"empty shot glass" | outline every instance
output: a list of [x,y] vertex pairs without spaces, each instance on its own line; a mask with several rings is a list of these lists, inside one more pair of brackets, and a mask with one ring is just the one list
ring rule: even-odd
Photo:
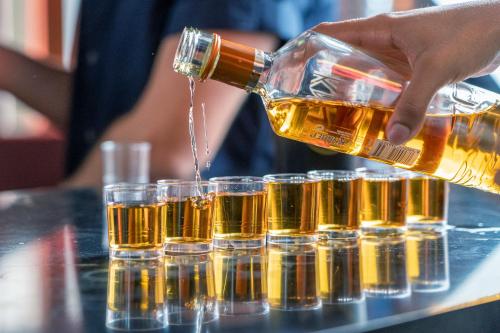
[[213,225],[214,229],[213,242],[213,246],[217,248],[255,248],[265,246],[266,230],[266,207],[267,185],[261,177],[245,177],[219,177],[211,178],[209,182],[213,183],[215,194],[214,202]]
[[133,260],[113,259],[111,258],[109,263],[106,320],[106,326],[111,329],[122,331],[142,331],[160,329],[167,327],[167,319],[165,315],[165,276],[163,259],[145,260]]
[[303,310],[314,310],[322,307],[322,302],[319,293],[319,285],[318,262],[317,250],[314,244],[294,245],[285,245],[269,244],[267,249],[268,259],[268,300],[270,308],[274,309],[290,311]]
[[209,182],[183,181],[176,182],[172,181],[159,184],[159,190],[161,194],[162,201],[166,204],[166,226],[164,242],[164,248],[165,252],[174,253],[198,253],[212,250],[213,200],[214,198],[213,187]]
[[446,228],[431,228],[427,229],[417,228],[409,228],[407,232],[407,268],[411,287],[414,292],[438,292],[448,290],[450,282],[449,271],[449,261],[448,254],[447,233]]
[[336,238],[357,237],[357,233],[360,223],[360,209],[362,178],[360,174],[354,171],[338,170],[315,170],[307,172],[308,177],[317,180],[317,209],[318,229],[319,237],[325,237],[331,239]]
[[364,168],[356,169],[362,176],[361,207],[361,230],[365,233],[386,233],[401,234],[405,232],[408,197],[407,193],[408,189],[408,178],[410,173],[407,171],[390,167],[375,169],[368,169]]
[[213,261],[211,253],[203,253],[199,254],[183,254],[165,255],[166,292],[165,305],[168,324],[173,325],[194,326],[194,331],[201,332],[201,325],[216,320],[219,316],[215,292]]
[[406,260],[406,240],[404,235],[390,234],[363,234],[361,237],[361,256],[362,282],[363,290],[366,296],[371,296],[393,298],[401,298],[409,296],[411,292],[407,271]]
[[267,300],[267,276],[265,248],[244,249],[214,249],[214,262],[216,295],[220,314],[228,316],[245,315],[265,315],[269,310],[269,306]]
[[409,179],[408,202],[407,223],[413,227],[438,227],[446,224],[448,209],[448,199],[449,187],[447,181],[428,176],[415,173],[411,173]]
[[159,198],[158,187],[156,184],[124,184],[108,185],[104,187],[104,196],[107,214],[109,249],[111,257],[122,258],[140,259],[155,258],[162,255],[162,249],[165,231],[166,204]]
[[264,176],[264,179],[268,186],[267,205],[267,218],[268,234],[267,239],[268,243],[281,244],[306,244],[314,243],[317,239],[317,225],[316,210],[317,202],[316,189],[317,180],[308,178],[306,174],[296,173],[278,174]]
[[148,142],[128,142],[106,141],[100,144],[103,166],[103,184],[107,185],[119,183],[148,183],[149,181],[151,144]]

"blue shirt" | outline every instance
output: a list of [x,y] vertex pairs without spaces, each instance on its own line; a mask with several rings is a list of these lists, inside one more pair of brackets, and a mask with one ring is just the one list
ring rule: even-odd
[[[78,64],[75,75],[67,159],[67,173],[75,170],[111,123],[131,110],[140,97],[149,79],[156,53],[162,40],[167,36],[181,31],[186,26],[193,26],[202,29],[229,29],[243,31],[260,31],[273,33],[284,41],[321,22],[333,20],[333,10],[330,0],[183,0],[176,1],[159,0],[83,0],[81,6]],[[273,170],[276,153],[274,144],[275,140],[258,96],[250,96],[238,114],[222,146],[205,176],[240,174],[262,174]]]

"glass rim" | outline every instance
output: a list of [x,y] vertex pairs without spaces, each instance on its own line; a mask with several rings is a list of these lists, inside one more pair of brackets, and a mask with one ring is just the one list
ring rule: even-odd
[[[195,180],[180,180],[176,182],[176,181],[160,183],[157,182],[156,185],[160,187],[169,186],[183,187],[194,186],[198,186],[198,182]],[[201,186],[208,186],[214,184],[210,181],[206,180],[202,180],[200,183]]]
[[105,192],[131,191],[141,191],[158,190],[158,184],[152,183],[130,183],[122,182],[120,183],[110,184],[106,185],[103,187]]
[[378,168],[371,168],[364,167],[360,168],[356,168],[354,171],[361,175],[363,179],[409,179],[411,172],[407,170],[391,167],[376,169]]
[[312,170],[307,172],[307,176],[312,179],[319,180],[353,180],[360,179],[363,177],[360,173],[353,170]]
[[162,185],[175,184],[190,181],[188,180],[180,179],[170,178],[167,178],[163,179],[158,179],[156,182],[157,185]]
[[268,174],[263,176],[263,178],[264,182],[269,183],[298,183],[299,181],[302,183],[314,183],[319,181],[308,177],[306,173],[280,173],[278,174]]
[[223,176],[221,177],[213,177],[209,179],[209,182],[216,184],[231,185],[233,184],[238,185],[243,184],[247,185],[256,184],[261,184],[265,183],[263,177],[253,176]]
[[147,141],[125,141],[127,140],[122,141],[106,140],[107,141],[103,141],[100,145],[100,149],[103,150],[111,150],[115,148],[120,148],[129,147],[134,149],[137,148],[144,148],[151,149],[151,143]]

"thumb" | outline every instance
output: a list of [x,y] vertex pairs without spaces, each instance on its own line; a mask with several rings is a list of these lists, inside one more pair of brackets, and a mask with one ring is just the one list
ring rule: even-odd
[[439,88],[444,85],[447,81],[441,70],[432,65],[432,61],[423,61],[421,60],[416,62],[410,83],[404,91],[397,105],[394,113],[390,119],[386,128],[388,138],[391,143],[399,145],[405,143],[416,135],[420,130],[423,124],[428,106],[433,97]]

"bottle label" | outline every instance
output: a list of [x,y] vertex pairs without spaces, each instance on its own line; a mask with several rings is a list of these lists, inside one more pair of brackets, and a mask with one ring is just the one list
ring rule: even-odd
[[417,159],[420,154],[420,150],[400,145],[395,145],[387,141],[383,140],[377,139],[373,145],[368,155],[383,161],[402,164],[409,166],[413,165]]
[[314,139],[321,141],[321,144],[316,143],[314,144],[326,147],[344,148],[351,145],[353,141],[353,130],[348,129],[335,126],[331,128],[326,128],[322,125],[317,125],[309,132],[309,136]]

